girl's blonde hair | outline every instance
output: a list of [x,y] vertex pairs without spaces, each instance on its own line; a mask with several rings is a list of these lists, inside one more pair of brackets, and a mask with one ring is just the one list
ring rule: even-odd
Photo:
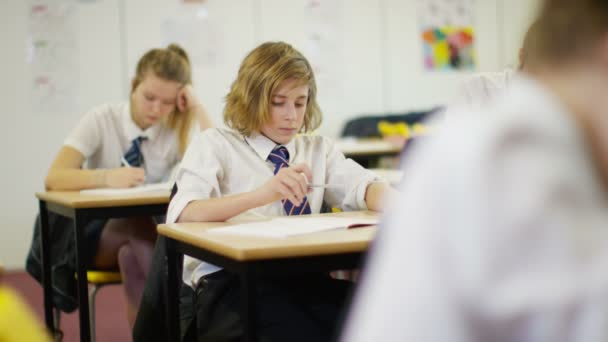
[[316,99],[317,89],[314,74],[311,66],[304,56],[289,44],[282,42],[268,42],[262,44],[253,50],[246,56],[241,65],[236,80],[232,83],[231,88],[225,99],[226,103],[224,111],[224,121],[226,125],[238,131],[242,134],[248,136],[255,132],[260,130],[262,126],[270,121],[270,105],[272,95],[283,81],[291,79],[297,80],[298,85],[308,85],[308,93],[307,106],[302,129],[305,133],[317,129],[322,120],[322,114]]
[[[187,54],[184,49],[176,44],[171,44],[163,49],[158,48],[149,50],[140,59],[137,65],[134,79],[132,85],[131,94],[150,72],[156,76],[164,80],[177,82],[182,85],[191,84],[192,82],[191,65]],[[176,131],[178,138],[179,153],[183,156],[189,141],[189,134],[195,117],[193,112],[179,112],[177,109],[164,120],[163,124],[169,128]]]

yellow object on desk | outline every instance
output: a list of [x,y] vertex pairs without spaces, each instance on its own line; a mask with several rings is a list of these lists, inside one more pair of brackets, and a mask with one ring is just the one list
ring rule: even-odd
[[379,134],[383,137],[394,136],[399,136],[407,138],[410,138],[414,136],[424,135],[428,133],[429,129],[428,126],[421,123],[416,123],[410,126],[403,122],[391,123],[387,121],[379,121],[378,124],[378,130]]
[[402,122],[392,123],[385,121],[379,121],[378,124],[378,131],[382,137],[397,135],[402,136],[408,138],[411,136],[410,128],[407,124]]

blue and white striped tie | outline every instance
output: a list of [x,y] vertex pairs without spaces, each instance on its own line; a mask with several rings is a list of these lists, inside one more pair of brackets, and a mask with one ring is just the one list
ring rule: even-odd
[[139,167],[143,164],[144,160],[143,155],[141,151],[141,143],[148,138],[144,136],[139,136],[133,140],[130,148],[124,155],[124,159],[128,162],[130,166]]
[[[283,167],[288,167],[289,153],[286,147],[279,145],[268,155],[268,160],[272,162],[275,166],[274,173],[275,174]],[[292,202],[286,199],[281,200],[284,209],[287,215],[296,215],[311,214],[310,205],[306,196],[305,196],[302,201],[301,205],[296,207]]]

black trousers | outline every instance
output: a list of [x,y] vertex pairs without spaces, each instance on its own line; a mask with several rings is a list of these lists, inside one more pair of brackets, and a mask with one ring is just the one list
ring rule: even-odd
[[[333,279],[327,275],[315,273],[292,277],[278,277],[258,279],[256,286],[257,294],[256,303],[258,342],[281,341],[332,341],[341,327],[343,315],[346,311],[347,302],[352,286],[351,282]],[[184,339],[190,341],[239,341],[244,331],[241,316],[241,293],[239,277],[223,270],[204,277],[200,280],[192,301],[181,301],[180,312],[182,319],[182,329],[187,328]]]

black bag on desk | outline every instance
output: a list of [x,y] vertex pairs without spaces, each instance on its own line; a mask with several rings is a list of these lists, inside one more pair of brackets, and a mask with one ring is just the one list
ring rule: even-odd
[[[48,212],[51,246],[50,252],[53,263],[51,266],[52,278],[52,294],[53,306],[65,312],[72,312],[78,307],[77,294],[77,288],[75,276],[76,265],[75,264],[75,245],[73,229],[71,229],[73,222],[69,218]],[[34,225],[32,243],[26,261],[26,271],[42,285],[42,268],[41,231],[40,218],[38,214]]]

